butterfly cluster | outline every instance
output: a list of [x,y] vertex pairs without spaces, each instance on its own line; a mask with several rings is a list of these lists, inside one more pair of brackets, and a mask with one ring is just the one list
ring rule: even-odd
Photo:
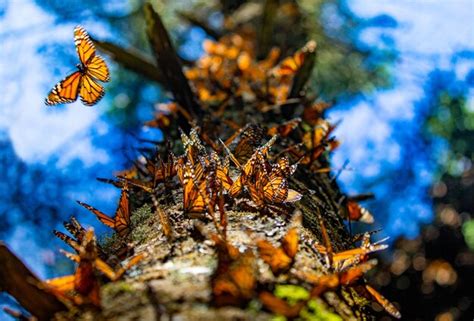
[[[278,217],[291,221],[295,207],[309,190],[294,188],[292,181],[300,172],[316,175],[328,175],[330,170],[326,156],[340,144],[332,135],[335,126],[323,118],[324,110],[330,106],[321,102],[313,103],[301,100],[294,108],[300,110],[300,116],[264,127],[251,122],[240,126],[239,111],[232,117],[216,125],[215,118],[236,107],[235,98],[240,96],[245,105],[243,109],[253,108],[260,117],[274,113],[278,107],[286,104],[295,78],[305,58],[305,49],[277,63],[276,50],[266,59],[256,63],[251,47],[241,36],[233,35],[216,42],[208,42],[204,45],[206,53],[186,74],[196,92],[200,103],[208,114],[199,124],[176,102],[159,104],[156,116],[144,125],[162,129],[167,143],[159,143],[157,148],[143,149],[133,167],[117,174],[117,180],[103,180],[122,189],[119,206],[113,218],[86,204],[80,203],[125,239],[132,231],[126,196],[130,190],[144,199],[151,199],[163,233],[168,241],[175,243],[190,233],[190,229],[178,231],[182,220],[209,222],[215,228],[213,233],[203,233],[214,245],[218,265],[211,276],[212,303],[217,306],[235,305],[244,306],[253,299],[258,298],[264,307],[274,313],[295,317],[305,308],[311,299],[323,297],[326,292],[348,291],[363,283],[363,275],[376,265],[374,260],[367,260],[370,253],[384,249],[385,245],[370,242],[370,234],[361,236],[361,245],[350,250],[333,253],[327,234],[322,238],[325,245],[313,244],[312,248],[328,273],[319,275],[307,270],[303,275],[299,270],[298,261],[301,245],[301,224],[292,223],[277,245],[267,238],[250,234],[253,244],[242,251],[230,242],[229,230],[233,229],[231,222],[235,220],[231,213],[242,210],[258,213],[263,216]],[[297,280],[308,288],[311,294],[308,298],[292,306],[272,293],[277,279]],[[358,198],[343,196],[338,200],[341,217],[354,221],[372,222],[372,215],[358,203]],[[396,308],[371,287],[365,284],[364,291],[358,290],[362,296],[368,293],[394,316],[399,316]],[[262,283],[258,270],[259,261],[265,263],[275,280]],[[180,116],[193,125],[188,133],[175,125]],[[171,144],[175,132],[180,132],[181,144]],[[267,83],[267,92],[259,93],[263,83]],[[179,215],[170,213],[170,208]]]
[[[243,208],[266,215],[291,218],[294,206],[304,195],[291,188],[291,177],[297,172],[298,162],[290,164],[291,152],[286,156],[271,153],[272,148],[285,131],[274,129],[266,131],[257,126],[251,126],[243,130],[238,130],[226,140],[209,146],[201,139],[202,135],[198,127],[193,128],[189,134],[181,133],[183,154],[177,156],[168,149],[166,160],[156,155],[145,157],[126,173],[121,173],[119,187],[132,186],[157,197],[157,193],[166,194],[165,186],[181,189],[181,193],[170,195],[171,203],[180,210],[184,217],[212,222],[216,231],[207,237],[214,243],[218,264],[211,279],[212,301],[216,306],[234,305],[241,306],[257,297],[268,310],[291,318],[297,316],[311,299],[322,297],[326,292],[355,290],[363,296],[368,294],[394,316],[399,318],[399,312],[392,304],[373,288],[366,284],[360,287],[364,274],[375,266],[376,261],[367,259],[369,254],[387,248],[384,244],[370,242],[370,232],[354,238],[354,242],[361,241],[361,246],[335,253],[322,219],[320,219],[324,245],[315,242],[312,247],[329,274],[302,273],[292,268],[297,260],[300,244],[300,225],[293,223],[277,245],[265,238],[251,236],[255,245],[242,252],[228,241],[229,212]],[[260,282],[257,266],[260,260],[266,264],[274,276],[286,275],[306,284],[312,295],[293,306],[271,293],[272,285]],[[341,214],[353,220],[365,220],[368,211],[359,205],[355,199],[344,198],[341,204]],[[172,234],[174,221],[160,206],[156,206],[164,234]],[[266,143],[260,144],[265,134],[274,134]],[[95,209],[88,208],[101,219]]]
[[[245,210],[290,220],[294,209],[309,190],[292,187],[292,178],[302,174],[329,176],[332,171],[326,156],[340,145],[332,134],[336,126],[324,119],[324,112],[330,105],[320,101],[312,101],[299,91],[295,96],[294,87],[300,72],[309,56],[307,47],[301,49],[292,56],[279,61],[278,50],[272,50],[264,60],[256,61],[252,41],[243,34],[225,36],[217,42],[207,41],[204,45],[205,55],[185,72],[207,116],[187,134],[181,134],[184,154],[175,158],[179,185],[182,189],[182,211],[191,217],[212,221],[216,232],[207,237],[214,242],[218,264],[211,278],[212,302],[217,306],[230,305],[243,306],[257,297],[264,307],[274,313],[294,318],[306,307],[310,300],[323,297],[328,292],[356,292],[361,296],[376,301],[395,317],[401,316],[395,306],[362,280],[364,274],[375,266],[376,260],[369,260],[370,253],[385,249],[386,245],[371,242],[369,232],[353,240],[361,245],[334,253],[326,231],[321,244],[313,244],[312,248],[328,273],[300,272],[298,263],[301,244],[301,226],[293,224],[281,238],[279,243],[251,234],[251,244],[244,250],[239,250],[230,242],[228,234],[232,211]],[[172,137],[174,120],[182,116],[192,124],[196,124],[176,102],[158,105],[156,117],[145,125],[161,128],[166,137]],[[358,203],[366,198],[341,195],[336,200],[341,217],[351,221],[373,223],[373,216]],[[304,284],[311,294],[306,300],[291,304],[273,294],[273,289],[280,278]],[[276,119],[289,108],[295,117],[271,124],[267,127],[257,125],[259,120]],[[259,262],[264,262],[275,278],[270,283],[262,281],[258,271]],[[246,114],[256,117],[252,123],[247,120]],[[323,224],[318,230],[326,230]]]
[[[329,105],[308,94],[305,86],[314,63],[316,45],[313,40],[290,56],[283,58],[277,48],[271,49],[265,59],[257,59],[254,36],[244,30],[222,36],[218,41],[206,40],[203,45],[205,54],[184,71],[186,86],[172,89],[175,101],[157,104],[155,116],[144,125],[162,129],[163,140],[137,150],[139,154],[131,168],[115,173],[115,178],[98,178],[121,189],[115,214],[109,215],[79,200],[80,205],[115,233],[112,246],[97,243],[93,230],[85,228],[74,217],[63,224],[70,234],[54,231],[74,252],[62,252],[77,265],[72,275],[38,282],[40,288],[62,304],[84,308],[100,309],[102,305],[100,288],[106,282],[113,282],[124,276],[127,270],[138,264],[154,264],[163,268],[181,253],[209,253],[215,263],[206,280],[209,290],[208,303],[216,307],[233,306],[245,307],[256,300],[266,311],[295,319],[315,300],[324,301],[327,307],[335,308],[327,298],[330,294],[342,297],[340,314],[358,305],[349,303],[348,293],[377,302],[392,316],[399,318],[400,314],[395,306],[364,281],[364,275],[377,264],[369,255],[387,247],[380,242],[372,242],[369,232],[354,237],[352,241],[334,242],[335,234],[325,229],[328,218],[342,226],[342,219],[372,224],[373,216],[358,203],[367,198],[328,191],[328,186],[334,190],[334,178],[328,155],[340,145],[333,135],[336,126],[323,117]],[[50,105],[75,101],[79,95],[86,105],[96,104],[105,93],[98,81],[109,81],[109,72],[103,59],[97,55],[94,46],[85,30],[79,27],[75,31],[75,42],[80,61],[78,69],[55,86],[45,101]],[[309,294],[303,299],[291,303],[276,292],[277,286],[296,284]],[[166,61],[177,64],[180,60],[168,57],[173,53],[170,49],[158,59],[159,68],[168,68],[167,78],[177,84],[184,80],[168,71],[181,70],[179,65],[167,66]],[[157,244],[167,244],[167,252],[161,257],[153,257],[153,250],[140,251],[143,239],[135,237],[138,229],[147,228],[148,249]],[[146,204],[150,213],[147,221],[138,221],[136,212]],[[163,46],[154,39],[151,43],[154,50],[163,50]],[[196,105],[201,109],[202,115],[196,118]],[[155,21],[154,26],[159,28],[161,22]],[[333,243],[342,248],[333,250]],[[192,109],[185,102],[193,102]]]
[[[208,114],[200,123],[200,138],[215,151],[221,151],[223,147],[218,141],[221,137],[227,137],[223,146],[236,145],[230,158],[233,164],[244,171],[233,187],[230,194],[234,196],[240,192],[240,185],[248,179],[253,201],[261,208],[270,197],[262,191],[269,191],[276,202],[287,194],[284,186],[289,175],[281,175],[282,171],[268,165],[262,166],[262,157],[247,162],[254,153],[261,154],[264,138],[270,139],[277,134],[281,139],[280,146],[284,147],[280,152],[287,155],[288,161],[299,164],[315,174],[327,174],[332,170],[327,163],[327,155],[338,147],[340,143],[332,134],[336,126],[327,121],[323,116],[325,111],[330,105],[319,100],[315,102],[307,97],[299,84],[306,62],[310,62],[316,46],[312,41],[291,56],[280,59],[278,48],[273,48],[264,60],[256,60],[255,56],[254,41],[250,35],[243,32],[227,35],[216,41],[206,40],[203,45],[205,53],[192,67],[186,70],[186,75],[194,90],[201,106]],[[167,137],[176,131],[176,119],[182,117],[192,124],[197,123],[184,108],[175,102],[158,104],[154,120],[147,121],[146,126],[160,128]],[[347,219],[369,223],[373,221],[372,215],[355,200],[348,201],[342,196],[341,215]],[[285,108],[292,115],[300,115],[287,121],[273,123],[265,119],[279,119]],[[250,176],[247,173],[254,166],[263,169]],[[267,128],[256,126],[256,122],[271,123]],[[289,191],[288,200],[296,199],[297,195]],[[247,115],[252,115],[253,119],[249,119]]]

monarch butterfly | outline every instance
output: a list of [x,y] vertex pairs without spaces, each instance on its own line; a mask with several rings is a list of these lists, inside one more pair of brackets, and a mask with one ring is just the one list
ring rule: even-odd
[[216,171],[216,184],[220,184],[223,188],[224,189],[228,191],[231,187],[234,181],[230,178],[229,173],[229,159],[227,158],[222,162],[221,163],[220,159],[216,153],[212,153],[211,156],[216,168],[215,173]]
[[[98,307],[100,306],[100,285],[95,273],[95,260],[98,260],[97,256],[96,243],[95,237],[92,229],[87,231],[81,244],[77,244],[76,250],[78,254],[74,254],[64,251],[62,252],[70,259],[78,263],[78,265],[74,274],[56,278],[44,281],[48,289],[59,298],[68,299],[77,305],[88,303]],[[77,294],[72,294],[74,290]]]
[[401,314],[395,306],[387,299],[381,294],[369,285],[365,285],[366,290],[370,293],[375,300],[384,308],[384,310],[394,317],[398,319],[402,318],[401,317]]
[[272,127],[267,130],[267,134],[271,136],[279,134],[278,135],[281,137],[286,137],[301,123],[301,119],[299,118],[295,118],[290,120],[279,125],[274,126]]
[[274,274],[279,274],[288,270],[294,261],[294,259],[298,250],[299,236],[296,228],[290,228],[281,241],[281,246],[277,248],[268,241],[263,239],[257,241],[257,247],[259,251],[260,256],[264,262],[268,264]]
[[161,182],[165,181],[175,176],[177,173],[176,163],[174,154],[170,152],[167,157],[166,161],[164,161],[158,156],[155,160],[146,158],[146,166],[145,164],[147,170],[152,176],[155,184]]
[[107,226],[112,228],[121,236],[125,236],[129,233],[130,229],[130,210],[128,198],[128,186],[129,185],[125,184],[122,189],[121,195],[119,200],[119,204],[115,214],[114,218],[112,218],[102,212],[87,204],[79,201],[77,201],[80,205],[84,207],[93,213],[101,222]]
[[[310,294],[313,296],[318,296],[324,292],[342,285],[349,285],[353,284],[363,276],[367,272],[377,265],[377,259],[368,260],[368,254],[380,250],[386,249],[388,246],[380,243],[387,239],[384,239],[374,243],[370,243],[370,232],[364,233],[361,247],[336,253],[333,253],[329,238],[323,220],[319,217],[322,235],[326,246],[318,245],[317,250],[321,253],[325,254],[326,258],[330,261],[330,266],[334,273],[330,275],[317,276],[306,273],[303,278],[310,283],[317,284]],[[394,305],[369,285],[364,283],[365,288],[378,303],[390,314],[396,318],[401,318],[401,314]]]
[[[385,244],[380,244],[380,242],[370,243],[370,234],[366,233],[366,236],[361,247],[356,248],[343,251],[332,254],[332,265],[335,270],[343,270],[350,266],[354,266],[360,262],[367,260],[368,254],[386,249],[388,246]],[[317,247],[318,252],[322,254],[329,255],[328,251],[329,250],[319,244]]]
[[55,105],[65,103],[75,102],[79,94],[83,103],[88,106],[92,106],[98,102],[105,94],[104,88],[96,81],[108,82],[110,80],[108,68],[103,58],[96,54],[96,50],[85,29],[79,26],[74,29],[74,39],[77,52],[81,63],[77,65],[78,70],[67,76],[62,80],[56,84],[50,92],[45,100],[45,105]]
[[[78,264],[74,274],[47,280],[45,282],[47,289],[60,298],[68,299],[77,305],[88,303],[100,307],[100,287],[99,280],[95,272],[99,271],[112,281],[118,280],[128,269],[137,264],[143,259],[144,255],[140,254],[131,258],[125,267],[121,267],[116,271],[98,256],[96,240],[93,229],[87,230],[81,243],[76,249],[77,254],[61,251],[65,256]],[[71,294],[74,290],[75,294]]]
[[260,144],[264,136],[264,132],[263,129],[253,124],[251,124],[243,128],[242,136],[237,144],[233,153],[237,159],[240,163],[244,163],[248,161],[251,157],[255,150]]
[[[195,171],[189,160],[185,165],[183,177],[184,176],[182,184],[183,186],[183,208],[186,213],[201,213],[206,211],[206,201],[204,198],[207,193],[205,192],[206,182],[202,180],[202,171],[197,175]],[[200,165],[199,163],[196,164]],[[200,168],[202,167],[198,166]]]
[[293,319],[297,317],[300,313],[302,309],[306,306],[308,299],[299,301],[293,304],[289,304],[287,301],[280,298],[276,296],[272,293],[267,291],[263,291],[259,293],[259,299],[264,307],[275,314],[284,316],[288,318]]
[[[64,242],[72,248],[78,253],[80,249],[80,245],[83,241],[88,231],[79,223],[75,217],[71,217],[68,221],[64,221],[63,224],[66,229],[72,236],[72,237],[66,234],[56,230],[53,230],[53,234]],[[107,256],[102,248],[97,243],[96,247],[98,256],[102,259],[107,259]]]
[[263,163],[261,169],[255,174],[255,185],[251,184],[246,184],[252,200],[256,203],[257,207],[261,208],[268,204],[278,204],[295,202],[301,199],[302,195],[296,191],[289,188],[287,177],[292,174],[295,168],[292,169],[286,159],[282,163],[281,161],[271,166],[271,170],[269,173],[265,168],[269,163]]
[[274,67],[272,71],[274,75],[278,77],[287,76],[291,76],[295,74],[303,64],[305,58],[305,54],[302,50],[298,50],[300,51],[295,52],[293,56],[286,57],[286,58],[282,60],[278,66]]
[[262,164],[264,164],[267,157],[270,149],[277,139],[277,135],[275,135],[264,145],[256,149],[244,165],[242,166],[240,162],[234,155],[234,154],[229,152],[227,148],[226,149],[231,159],[234,163],[241,171],[240,175],[236,179],[232,185],[230,192],[231,197],[235,197],[242,191],[243,185],[247,184],[247,182],[260,168]]
[[212,235],[212,238],[215,243],[218,260],[217,268],[211,280],[212,284],[213,303],[217,306],[234,305],[240,305],[249,301],[253,296],[255,288],[257,284],[256,279],[256,261],[252,250],[248,249],[243,253],[240,253],[239,250],[217,235]]
[[320,120],[322,116],[324,111],[330,107],[331,107],[331,104],[323,102],[316,102],[316,103],[304,106],[303,116],[303,120],[310,125],[314,126],[317,125]]
[[346,203],[346,208],[342,208],[346,218],[352,221],[359,221],[365,223],[370,224],[374,223],[374,218],[372,214],[365,208],[355,201],[349,199]]

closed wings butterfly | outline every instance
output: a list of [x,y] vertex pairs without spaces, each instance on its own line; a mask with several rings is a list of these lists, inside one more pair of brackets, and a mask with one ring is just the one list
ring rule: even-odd
[[54,105],[75,102],[79,95],[82,102],[88,106],[94,106],[105,94],[104,88],[97,81],[106,82],[110,81],[108,68],[103,58],[96,54],[96,50],[85,29],[79,26],[74,29],[74,39],[76,48],[80,61],[77,66],[77,70],[72,73],[56,84],[50,92],[45,100],[46,105]]
[[103,224],[109,227],[114,229],[120,236],[125,236],[129,233],[130,229],[131,220],[130,219],[130,210],[128,196],[128,186],[129,185],[125,184],[122,189],[121,196],[120,195],[119,203],[113,218],[105,214],[99,210],[83,202],[77,201],[80,205],[84,207],[94,214]]

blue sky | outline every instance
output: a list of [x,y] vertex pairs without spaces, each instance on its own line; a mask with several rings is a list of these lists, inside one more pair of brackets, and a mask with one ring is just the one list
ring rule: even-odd
[[[97,124],[100,115],[104,109],[103,105],[108,104],[105,100],[94,108],[85,108],[79,103],[72,104],[65,108],[49,108],[44,105],[44,98],[53,85],[73,70],[74,64],[68,69],[62,68],[58,73],[58,66],[53,66],[38,52],[41,46],[54,42],[59,42],[74,51],[73,34],[74,24],[68,24],[56,25],[54,18],[39,7],[32,1],[27,0],[9,1],[5,14],[0,21],[2,49],[0,53],[0,74],[3,90],[0,100],[0,131],[7,132],[19,157],[28,162],[43,162],[61,149],[64,166],[70,160],[80,156],[87,164],[93,160],[107,161],[107,154],[97,150],[91,142],[91,137],[86,134],[90,126],[108,126],[104,124]],[[103,25],[93,22],[90,26],[98,36],[104,35]],[[28,92],[22,92],[27,88]]]
[[[429,79],[429,73],[436,69],[454,70],[458,79],[464,79],[469,71],[474,70],[474,60],[458,59],[456,53],[465,50],[474,51],[474,1],[468,0],[438,1],[368,1],[359,0],[347,2],[350,8],[358,17],[367,18],[386,13],[397,21],[397,28],[366,28],[360,36],[360,41],[373,46],[383,46],[387,39],[393,42],[398,53],[398,58],[393,68],[395,83],[393,88],[376,92],[345,103],[330,114],[331,119],[343,121],[334,134],[344,142],[333,158],[335,168],[342,166],[346,158],[350,160],[350,170],[342,172],[340,178],[346,190],[352,193],[367,192],[360,189],[382,178],[386,171],[391,177],[383,178],[384,182],[372,188],[377,197],[388,203],[375,214],[387,216],[384,228],[388,235],[394,236],[404,234],[413,237],[417,235],[419,226],[416,222],[428,222],[432,216],[431,206],[427,199],[427,190],[431,184],[433,177],[434,163],[429,160],[438,155],[427,155],[423,159],[423,150],[416,150],[414,144],[422,145],[419,138],[421,122],[419,103],[425,97],[424,86]],[[406,166],[416,166],[414,177],[408,186],[396,191],[390,188],[397,185],[396,181],[406,170]],[[474,108],[472,88],[468,103]],[[407,155],[406,150],[413,146],[413,153]],[[399,195],[389,200],[394,193]]]

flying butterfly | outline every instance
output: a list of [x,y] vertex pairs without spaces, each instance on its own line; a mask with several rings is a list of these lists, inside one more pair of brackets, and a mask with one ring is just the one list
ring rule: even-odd
[[103,58],[96,54],[96,50],[94,45],[90,39],[88,34],[84,28],[77,26],[74,30],[74,40],[79,58],[81,63],[76,66],[78,70],[72,73],[56,84],[50,92],[45,100],[45,105],[54,105],[66,103],[71,103],[77,100],[79,94],[83,103],[88,106],[94,106],[105,94],[104,88],[97,81],[106,82],[110,80],[108,68]]
[[[66,229],[72,236],[70,236],[57,230],[53,230],[53,234],[64,242],[72,248],[78,253],[80,249],[80,245],[84,239],[88,231],[79,223],[75,217],[70,217],[69,221],[64,221],[63,224]],[[98,243],[96,246],[97,251],[97,255],[102,259],[107,259],[107,255]]]

